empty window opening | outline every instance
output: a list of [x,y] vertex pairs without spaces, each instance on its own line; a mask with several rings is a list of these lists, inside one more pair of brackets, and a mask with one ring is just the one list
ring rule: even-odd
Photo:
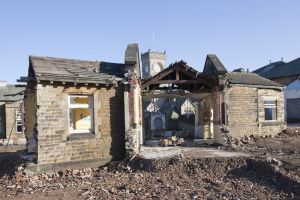
[[277,119],[277,104],[276,100],[264,100],[264,109],[265,117],[265,121],[273,121]]
[[18,111],[16,111],[16,133],[23,133],[23,126],[22,113]]
[[93,121],[93,97],[89,95],[70,95],[69,98],[69,133],[92,133],[94,132]]

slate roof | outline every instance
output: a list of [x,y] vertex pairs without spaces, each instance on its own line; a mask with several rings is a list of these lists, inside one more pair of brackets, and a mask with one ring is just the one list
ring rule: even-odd
[[208,54],[206,58],[206,59],[203,70],[203,74],[207,76],[211,76],[216,78],[220,75],[227,73],[227,71],[223,64],[221,62],[216,55],[212,54]]
[[266,77],[269,71],[273,69],[275,67],[279,65],[281,65],[286,64],[282,61],[277,61],[279,62],[274,62],[269,64],[254,71],[252,72],[258,74],[262,76]]
[[228,83],[233,84],[253,85],[268,86],[283,87],[282,85],[276,82],[270,80],[258,75],[258,74],[247,72],[231,72],[226,74],[225,73],[225,78]]
[[3,102],[13,102],[18,101],[23,99],[23,93],[25,90],[26,86],[22,86],[8,85],[3,85],[5,86],[0,86],[0,101]]
[[[95,61],[88,61],[72,59],[49,57],[29,56],[30,67],[34,73],[34,78],[38,81],[54,81],[63,82],[82,83],[115,84],[122,79],[119,77],[122,70],[124,69],[124,65],[115,63],[111,63]],[[123,69],[117,69],[121,67]]]
[[124,78],[125,69],[125,65],[123,64],[115,63],[105,62],[101,62],[100,65],[100,73],[105,73],[111,75],[118,76],[116,77]]
[[224,66],[219,59],[215,54],[209,54],[208,53],[207,58],[210,60],[217,70],[219,74],[222,74],[227,72],[226,68]]
[[130,44],[129,43],[125,52],[125,63],[128,64],[136,64],[137,60],[137,58],[138,54],[137,54],[139,47],[138,49],[138,44],[134,43]]
[[300,58],[298,58],[290,62],[286,63],[282,61],[271,63],[254,71],[253,72],[258,74],[264,77],[269,78],[274,78],[285,77],[289,76],[300,75]]

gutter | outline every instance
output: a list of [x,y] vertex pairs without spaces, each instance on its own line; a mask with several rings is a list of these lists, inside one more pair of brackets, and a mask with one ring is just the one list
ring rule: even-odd
[[256,88],[267,89],[272,89],[283,90],[281,91],[285,90],[285,87],[283,86],[273,86],[257,85],[252,85],[238,84],[234,84],[230,83],[229,86],[233,86],[248,87]]

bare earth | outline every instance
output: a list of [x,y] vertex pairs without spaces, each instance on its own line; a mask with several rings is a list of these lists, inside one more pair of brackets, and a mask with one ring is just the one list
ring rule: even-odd
[[[236,199],[300,199],[300,135],[295,129],[277,137],[245,141],[238,144],[233,148],[201,147],[168,147],[162,151],[178,154],[171,158],[147,159],[138,157],[120,162],[114,162],[107,166],[98,169],[68,170],[52,173],[47,173],[33,177],[28,177],[20,170],[15,173],[17,167],[24,163],[18,156],[24,147],[14,146],[8,146],[8,152],[4,152],[4,148],[0,146],[0,199],[19,199],[23,200],[42,199],[64,199],[68,200],[75,199]],[[144,151],[144,155],[153,156]],[[152,150],[158,155],[160,151]]]

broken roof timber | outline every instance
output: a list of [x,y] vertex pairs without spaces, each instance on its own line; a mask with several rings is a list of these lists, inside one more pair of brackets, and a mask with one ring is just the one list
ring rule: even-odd
[[[142,88],[146,88],[151,85],[168,84],[202,84],[207,86],[211,88],[217,85],[217,81],[210,77],[205,76],[201,73],[189,66],[183,61],[180,61],[175,63],[170,65],[170,66],[154,76],[146,80],[142,83]],[[173,73],[175,73],[175,78],[174,76],[172,80],[168,79],[165,78]],[[180,77],[179,73],[181,72],[185,77],[186,78],[178,78]]]

